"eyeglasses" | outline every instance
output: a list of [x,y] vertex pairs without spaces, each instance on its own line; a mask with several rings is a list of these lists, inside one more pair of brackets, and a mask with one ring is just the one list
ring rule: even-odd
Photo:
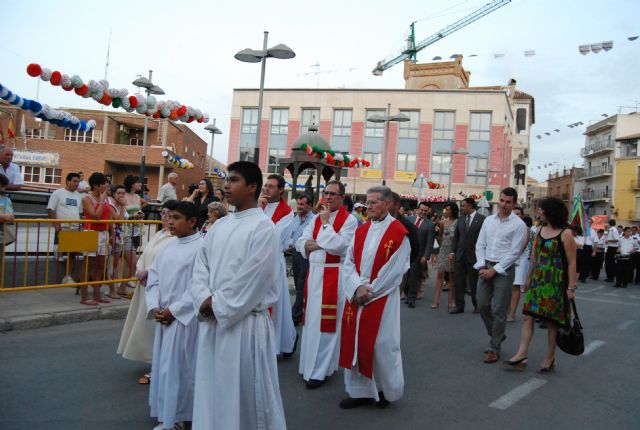
[[330,197],[338,196],[341,194],[334,192],[324,191],[322,192],[323,196],[327,197],[331,196]]

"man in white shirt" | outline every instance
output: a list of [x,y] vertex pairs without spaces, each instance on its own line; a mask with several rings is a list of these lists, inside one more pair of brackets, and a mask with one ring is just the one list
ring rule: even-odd
[[617,268],[615,287],[622,288],[626,288],[629,282],[631,282],[633,277],[633,260],[632,262],[633,254],[638,250],[638,244],[635,238],[632,238],[631,233],[631,228],[628,226],[623,229],[623,235],[619,240]]
[[636,250],[633,255],[633,266],[635,273],[633,283],[634,281],[634,285],[640,285],[640,235],[638,231],[638,226],[632,226],[631,229],[632,231],[631,236],[636,242],[637,246]]
[[84,173],[81,171],[77,173],[80,177],[79,183],[77,189],[78,193],[85,193],[89,191],[90,189],[88,182],[86,181],[84,177]]
[[158,194],[157,199],[158,200],[163,203],[169,200],[177,200],[177,196],[175,187],[177,183],[178,177],[177,173],[173,172],[167,176],[168,182],[161,187]]
[[14,153],[12,148],[8,146],[4,146],[0,145],[0,174],[4,174],[9,180],[9,185],[5,187],[5,191],[19,191],[24,183],[20,167],[12,161]]
[[[52,193],[47,206],[48,215],[50,219],[61,219],[76,220],[80,219],[80,215],[82,196],[77,190],[81,176],[77,173],[70,173],[66,176],[65,187],[58,189]],[[79,266],[76,260],[76,254],[69,254],[70,264],[69,269],[74,272],[73,278],[67,269],[63,271],[67,274],[62,281],[64,283],[73,283],[75,279],[80,279],[79,272]],[[57,245],[60,231],[70,231],[72,230],[79,231],[79,223],[53,223],[55,229],[54,244]]]
[[592,257],[595,232],[593,228],[591,228],[592,224],[592,219],[588,219],[588,229],[584,233],[584,242],[582,255],[583,257],[582,265],[582,269],[579,275],[580,282],[586,282],[587,277],[591,272]]
[[474,268],[479,271],[479,276],[477,290],[477,299],[480,313],[490,339],[489,347],[485,351],[484,363],[494,363],[499,360],[501,345],[505,338],[505,332],[506,318],[511,298],[511,287],[513,283],[515,274],[515,263],[523,251],[528,233],[526,225],[512,210],[517,201],[517,191],[509,187],[502,190],[499,199],[499,212],[486,218],[482,225],[476,246],[476,261]]
[[606,245],[605,264],[606,282],[614,282],[616,273],[616,264],[615,257],[618,251],[620,235],[616,226],[616,221],[612,219],[608,220],[609,228],[606,234]]

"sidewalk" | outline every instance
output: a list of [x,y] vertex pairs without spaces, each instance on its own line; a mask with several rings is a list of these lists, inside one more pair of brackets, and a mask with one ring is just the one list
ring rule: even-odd
[[[102,319],[124,319],[127,314],[129,305],[131,301],[123,298],[118,300],[109,299],[112,303],[95,306],[88,306],[80,304],[80,296],[75,294],[75,287],[0,293],[0,332],[5,332],[13,330],[21,330],[37,328]],[[289,293],[295,295],[295,290],[293,286],[293,278],[289,276]],[[292,303],[296,298],[292,296]],[[103,288],[103,293],[107,289]]]

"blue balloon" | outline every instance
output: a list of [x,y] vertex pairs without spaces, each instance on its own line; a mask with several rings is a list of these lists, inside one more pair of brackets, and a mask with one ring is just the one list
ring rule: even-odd
[[6,95],[3,97],[2,98],[2,99],[7,100],[11,97],[13,93],[10,91],[8,91]]
[[23,102],[22,109],[26,110],[30,110],[31,106],[32,100],[28,99],[23,99]]
[[9,103],[12,105],[18,105],[21,99],[19,96],[16,96],[14,100],[11,102]]
[[33,112],[37,114],[42,111],[42,104],[37,101],[32,100],[30,104],[30,108],[32,111]]

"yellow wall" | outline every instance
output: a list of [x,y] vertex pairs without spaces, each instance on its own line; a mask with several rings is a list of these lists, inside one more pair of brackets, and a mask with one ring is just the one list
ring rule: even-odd
[[[640,190],[638,190],[638,169],[640,165],[640,158],[635,157],[632,159],[622,159],[616,160],[615,172],[614,197],[614,206],[617,211],[615,218],[621,221],[637,221],[637,215],[633,215],[637,213],[636,202],[636,197],[640,197]],[[631,211],[633,216],[629,217]]]

